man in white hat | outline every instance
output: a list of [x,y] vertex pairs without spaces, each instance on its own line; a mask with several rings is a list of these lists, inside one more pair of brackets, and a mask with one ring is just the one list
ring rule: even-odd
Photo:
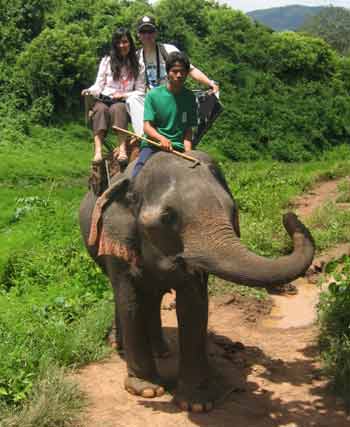
[[[150,16],[143,16],[138,22],[137,29],[139,38],[142,44],[139,54],[140,54],[140,60],[144,63],[146,70],[146,82],[149,88],[153,88],[165,82],[167,73],[166,74],[165,63],[168,55],[175,51],[179,51],[176,47],[170,44],[161,44],[156,42],[157,36],[157,29],[154,18]],[[201,71],[192,65],[191,66],[189,76],[200,83],[209,87],[215,92],[219,90],[218,86],[214,81],[210,79]]]
[[[143,16],[138,22],[137,27],[138,35],[143,47],[138,51],[140,63],[145,67],[146,88],[151,89],[160,85],[166,82],[167,75],[165,63],[169,54],[173,52],[179,52],[178,48],[170,44],[157,43],[157,27],[153,16]],[[144,96],[135,96],[128,99],[126,105],[130,114],[134,114],[134,122],[138,123],[135,127],[135,131],[140,137],[143,129],[143,110]],[[214,81],[210,79],[201,71],[191,64],[190,69],[189,76],[196,81],[212,89],[215,94],[219,91],[219,86]]]

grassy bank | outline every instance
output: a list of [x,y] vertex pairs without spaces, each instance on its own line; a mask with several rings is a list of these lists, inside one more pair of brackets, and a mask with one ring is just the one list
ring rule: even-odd
[[[53,418],[62,416],[56,410],[43,412],[38,395],[44,388],[47,400],[53,399],[74,412],[75,405],[68,396],[77,395],[52,367],[76,366],[101,357],[109,351],[104,344],[104,337],[112,318],[111,294],[105,279],[89,258],[82,246],[77,223],[77,212],[80,201],[87,187],[87,179],[91,149],[89,133],[82,127],[73,125],[63,129],[53,129],[33,128],[28,139],[23,145],[8,147],[0,146],[0,161],[3,166],[0,173],[0,196],[2,208],[0,214],[0,354],[7,356],[0,358],[0,425],[66,425]],[[57,400],[52,398],[56,395],[61,397]]]
[[[3,166],[0,173],[0,291],[0,354],[6,354],[0,360],[0,420],[11,426],[26,411],[30,413],[29,405],[36,405],[36,398],[40,385],[50,380],[50,366],[65,367],[76,366],[101,357],[109,351],[104,344],[104,338],[111,321],[112,313],[111,292],[103,275],[90,260],[81,243],[77,221],[77,213],[80,200],[85,191],[91,151],[89,131],[78,125],[70,125],[65,128],[34,128],[24,145],[7,147],[0,146],[0,161]],[[266,160],[250,163],[233,163],[217,155],[240,209],[242,239],[252,249],[261,254],[272,256],[287,252],[291,246],[281,223],[281,214],[287,209],[292,199],[320,180],[350,174],[350,150],[346,147],[339,147],[318,161],[301,164],[286,164]],[[349,238],[350,216],[328,206],[309,221],[320,249]],[[214,281],[211,285],[212,293],[226,285]],[[328,224],[337,224],[336,232]],[[51,420],[49,425],[63,425]],[[41,426],[34,420],[30,425]]]
[[319,315],[320,335],[319,339],[322,359],[324,364],[325,370],[332,380],[335,391],[343,397],[348,407],[350,407],[350,300],[350,256],[346,256],[339,260],[331,262],[327,265],[326,270],[329,275],[327,279],[332,278],[332,282],[327,290],[322,293],[319,306]]

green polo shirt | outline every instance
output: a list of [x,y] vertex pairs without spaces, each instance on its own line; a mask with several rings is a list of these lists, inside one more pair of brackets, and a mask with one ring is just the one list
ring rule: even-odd
[[[157,132],[169,139],[172,143],[172,146],[175,150],[184,151],[184,143],[183,145],[185,131],[190,128],[197,126],[197,106],[195,97],[191,90],[184,87],[180,93],[176,95],[169,91],[166,85],[162,85],[153,89],[147,93],[145,100],[144,111],[144,121],[149,121],[156,128]],[[150,145],[145,141],[141,141],[141,149]]]

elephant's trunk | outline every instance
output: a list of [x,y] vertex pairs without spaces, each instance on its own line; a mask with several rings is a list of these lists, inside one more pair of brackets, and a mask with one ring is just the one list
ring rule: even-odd
[[[285,228],[293,240],[295,250],[289,255],[274,259],[270,259],[256,255],[243,246],[233,231],[228,235],[228,229],[233,227],[227,223],[218,227],[214,234],[206,233],[206,243],[200,248],[196,248],[192,238],[187,248],[185,244],[184,258],[189,265],[203,269],[226,280],[242,284],[256,286],[263,286],[287,283],[304,274],[312,262],[314,254],[314,243],[310,233],[294,214],[289,213],[284,216],[283,221]],[[221,234],[225,236],[224,239],[216,237]]]

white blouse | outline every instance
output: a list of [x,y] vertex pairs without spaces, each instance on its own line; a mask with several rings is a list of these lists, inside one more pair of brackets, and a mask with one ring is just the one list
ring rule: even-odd
[[126,66],[122,66],[119,80],[114,80],[110,62],[111,64],[110,56],[106,56],[101,59],[95,83],[87,90],[93,95],[97,96],[101,94],[110,97],[116,92],[123,93],[127,97],[134,94],[144,95],[145,91],[145,69],[144,65],[140,64],[140,69],[139,74],[136,80]]

